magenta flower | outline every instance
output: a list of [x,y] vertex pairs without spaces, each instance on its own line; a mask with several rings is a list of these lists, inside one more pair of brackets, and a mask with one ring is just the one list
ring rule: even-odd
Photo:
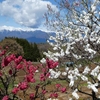
[[29,82],[35,82],[35,80],[33,76],[33,74],[30,74],[26,76],[26,81]]
[[56,61],[51,60],[47,59],[46,58],[47,67],[50,69],[56,68],[58,64],[58,62]]
[[31,93],[30,96],[30,100],[34,100],[34,93]]
[[16,69],[22,69],[23,67],[23,65],[22,64],[18,64],[16,67]]
[[23,58],[21,57],[23,56],[19,56],[18,58],[19,62],[21,62]]
[[66,87],[62,87],[61,90],[62,93],[66,92]]
[[9,100],[9,97],[7,95],[3,97],[2,100]]
[[11,76],[12,74],[12,70],[10,68],[9,73]]
[[27,82],[23,82],[21,83],[20,83],[18,87],[21,89],[19,90],[24,90],[28,88],[28,83]]
[[44,90],[42,90],[42,93],[45,94],[47,92],[44,88]]
[[43,81],[45,81],[45,75],[42,73],[40,76],[40,80]]
[[3,56],[6,52],[6,50],[3,50],[0,54],[0,56]]
[[51,95],[50,93],[50,98],[57,98],[58,96],[58,94],[56,93],[52,93]]
[[56,84],[56,86],[55,84],[56,88],[60,88],[61,84]]
[[19,90],[20,89],[16,87],[14,88],[13,88],[12,92],[13,94],[17,94],[17,93]]
[[6,56],[3,60],[2,58],[2,65],[1,63],[2,67],[3,67],[7,66],[10,62],[8,60]]
[[35,73],[37,69],[37,67],[34,67],[32,64],[30,67],[29,65],[28,72],[31,73]]

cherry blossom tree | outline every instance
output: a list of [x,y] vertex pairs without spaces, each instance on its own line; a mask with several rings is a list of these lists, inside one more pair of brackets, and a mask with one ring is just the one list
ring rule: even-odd
[[[55,61],[59,61],[60,65],[57,69],[58,70],[49,70],[51,78],[55,78],[67,80],[65,81],[68,82],[69,85],[67,86],[71,89],[70,93],[72,94],[71,99],[69,96],[69,100],[78,99],[82,96],[78,94],[80,94],[81,93],[88,96],[92,98],[92,100],[100,100],[100,61],[93,60],[96,58],[94,57],[100,56],[100,0],[59,0],[58,3],[58,11],[54,11],[49,5],[47,5],[48,9],[48,11],[45,15],[46,21],[47,26],[57,33],[56,34],[55,36],[50,36],[49,40],[47,42],[52,46],[53,50],[53,53],[52,51],[44,52],[45,56]],[[63,67],[61,66],[65,66],[65,71],[61,71],[60,72],[59,67]],[[73,62],[75,63],[70,66],[66,65],[66,62]],[[86,66],[83,66],[82,61],[85,61]],[[95,64],[94,65],[94,67],[91,66],[91,63]],[[44,58],[41,62],[45,62]],[[80,61],[80,63],[76,63],[79,61]],[[53,42],[50,41],[53,40]],[[86,88],[86,90],[83,89]]]

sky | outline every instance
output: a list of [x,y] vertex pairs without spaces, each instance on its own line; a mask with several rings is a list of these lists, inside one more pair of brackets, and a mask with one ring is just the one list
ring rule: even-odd
[[44,25],[45,18],[44,20],[43,16],[46,11],[47,13],[47,4],[51,5],[52,8],[56,10],[57,10],[56,5],[54,1],[55,0],[0,0],[0,26],[1,28],[5,27],[9,29],[9,27],[19,28],[23,28],[30,27],[28,28],[39,29],[44,30],[47,28]]

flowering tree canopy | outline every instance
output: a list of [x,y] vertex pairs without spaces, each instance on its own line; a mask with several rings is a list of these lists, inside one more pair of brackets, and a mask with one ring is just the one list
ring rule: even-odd
[[[44,52],[45,55],[49,58],[53,60],[58,61],[62,64],[65,65],[65,71],[62,72],[58,70],[56,71],[52,70],[52,72],[50,69],[51,75],[58,76],[55,78],[59,78],[62,74],[65,80],[69,83],[69,87],[71,87],[72,96],[73,96],[74,98],[79,99],[80,96],[79,93],[82,93],[89,96],[94,100],[99,100],[100,93],[99,95],[100,87],[100,60],[99,62],[94,60],[95,57],[100,56],[100,0],[80,0],[74,1],[76,0],[70,0],[68,3],[68,0],[60,0],[58,7],[60,8],[60,11],[53,11],[53,10],[48,4],[48,13],[45,14],[47,24],[55,31],[56,31],[56,35],[54,36],[50,36],[49,40],[47,41],[53,48],[53,53],[52,51]],[[76,63],[80,60],[94,63],[94,68],[90,65],[88,64],[84,66],[81,64]],[[65,61],[68,62],[74,62],[74,66],[72,63],[71,67],[67,66],[66,67]],[[84,87],[91,91],[90,93],[87,92],[83,89]],[[73,99],[68,98],[71,100]],[[50,41],[53,40],[53,42]],[[64,59],[66,60],[61,60]]]

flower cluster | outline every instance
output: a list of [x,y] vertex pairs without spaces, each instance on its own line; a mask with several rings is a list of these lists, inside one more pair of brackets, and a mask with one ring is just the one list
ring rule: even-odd
[[[58,62],[56,61],[51,60],[47,58],[46,60],[46,64],[42,64],[35,66],[34,66],[32,62],[28,61],[27,61],[21,56],[16,57],[14,54],[8,55],[6,55],[6,50],[5,52],[1,50],[0,53],[1,60],[0,75],[0,84],[4,86],[1,88],[0,89],[2,90],[0,90],[2,94],[0,94],[0,95],[4,95],[2,96],[2,100],[14,99],[13,100],[16,98],[21,99],[19,98],[22,98],[17,95],[22,91],[24,96],[28,90],[29,89],[34,87],[35,89],[33,90],[38,92],[33,92],[29,94],[28,93],[30,100],[33,100],[37,98],[37,97],[41,98],[40,94],[42,94],[42,97],[46,99],[45,94],[49,91],[45,89],[45,87],[47,84],[47,82],[51,74],[49,70],[54,69],[58,66]],[[54,97],[58,95],[55,93],[51,95]],[[37,74],[39,74],[38,78],[39,77],[41,78],[37,79],[36,76]],[[24,75],[20,76],[19,75],[20,73],[24,73],[22,74]],[[9,87],[11,88],[9,92]],[[64,89],[63,89],[60,91],[64,91]],[[35,83],[35,85],[31,85],[33,84]],[[21,77],[21,79],[20,81],[20,77]],[[38,83],[39,81],[39,85]],[[41,71],[38,71],[39,70]],[[11,86],[13,87],[10,87]]]

